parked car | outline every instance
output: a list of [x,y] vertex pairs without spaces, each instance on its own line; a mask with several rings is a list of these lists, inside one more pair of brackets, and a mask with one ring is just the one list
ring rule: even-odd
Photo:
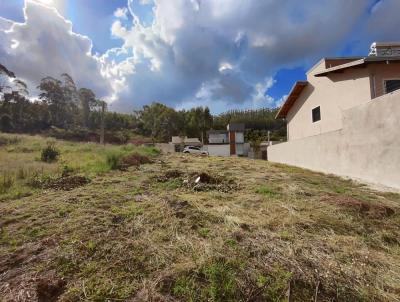
[[202,151],[200,147],[192,146],[186,146],[183,151],[183,153],[197,154],[204,155],[208,155],[209,153],[207,151],[203,150]]

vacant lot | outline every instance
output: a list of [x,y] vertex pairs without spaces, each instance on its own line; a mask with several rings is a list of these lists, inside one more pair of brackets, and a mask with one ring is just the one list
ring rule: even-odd
[[[153,149],[55,142],[61,153],[59,160],[53,163],[40,162],[40,151],[47,141],[39,137],[4,137],[0,149],[0,165],[2,182],[0,200],[0,301],[379,301],[400,301],[400,198],[398,194],[377,192],[347,180],[291,167],[246,159],[202,157],[175,155],[158,155]],[[144,156],[147,160],[138,160],[137,154]],[[118,161],[125,155],[124,166]]]

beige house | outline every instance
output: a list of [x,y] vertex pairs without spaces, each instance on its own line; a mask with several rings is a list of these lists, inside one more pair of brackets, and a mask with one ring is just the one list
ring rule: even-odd
[[296,83],[276,117],[287,119],[288,142],[268,147],[268,160],[323,172],[335,174],[400,189],[400,50],[400,43],[373,43],[369,57],[324,58],[307,72],[307,81]]
[[277,118],[285,118],[287,122],[287,137],[289,141],[337,130],[343,128],[343,111],[351,108],[396,90],[400,88],[400,43],[374,43],[371,47],[371,54],[367,57],[324,58],[307,72],[307,81],[297,82],[294,86],[287,99],[277,114]]

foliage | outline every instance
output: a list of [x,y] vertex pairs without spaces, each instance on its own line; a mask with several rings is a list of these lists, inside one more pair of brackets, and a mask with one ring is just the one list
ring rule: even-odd
[[[99,141],[99,136],[103,114],[101,109],[103,101],[98,99],[93,91],[84,87],[77,87],[72,77],[64,72],[59,78],[49,77],[42,78],[37,88],[40,92],[39,98],[33,101],[28,98],[28,90],[26,84],[15,76],[11,71],[0,65],[0,131],[19,133],[44,133],[57,138],[78,141]],[[160,103],[155,102],[129,114],[110,112],[104,112],[105,141],[111,143],[124,144],[130,141],[131,137],[135,134],[145,137],[150,137],[152,142],[169,142],[172,136],[180,136],[197,137],[207,144],[207,131],[211,129],[225,129],[228,123],[245,123],[247,131],[246,135],[247,141],[260,140],[266,140],[267,131],[271,131],[271,140],[280,140],[285,138],[286,130],[284,121],[274,119],[277,109],[264,109],[240,111],[230,111],[216,116],[212,116],[208,107],[198,107],[187,110],[176,110]]]
[[59,150],[55,147],[54,143],[48,143],[48,145],[42,150],[41,155],[41,161],[49,163],[56,161],[57,161],[58,158],[60,154]]

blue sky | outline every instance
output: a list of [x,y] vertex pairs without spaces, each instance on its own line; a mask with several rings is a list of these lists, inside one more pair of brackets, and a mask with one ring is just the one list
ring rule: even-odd
[[93,89],[101,97],[112,103],[113,110],[128,111],[154,101],[159,101],[176,108],[187,108],[207,105],[216,113],[235,108],[278,107],[296,80],[305,80],[305,71],[322,57],[333,56],[367,55],[369,46],[374,41],[400,40],[398,30],[400,23],[397,13],[400,9],[400,0],[323,0],[319,1],[305,0],[299,6],[288,0],[275,1],[243,0],[19,0],[0,0],[0,61],[14,71],[34,89],[41,78],[47,75],[57,76],[64,72],[71,73],[78,85]]

